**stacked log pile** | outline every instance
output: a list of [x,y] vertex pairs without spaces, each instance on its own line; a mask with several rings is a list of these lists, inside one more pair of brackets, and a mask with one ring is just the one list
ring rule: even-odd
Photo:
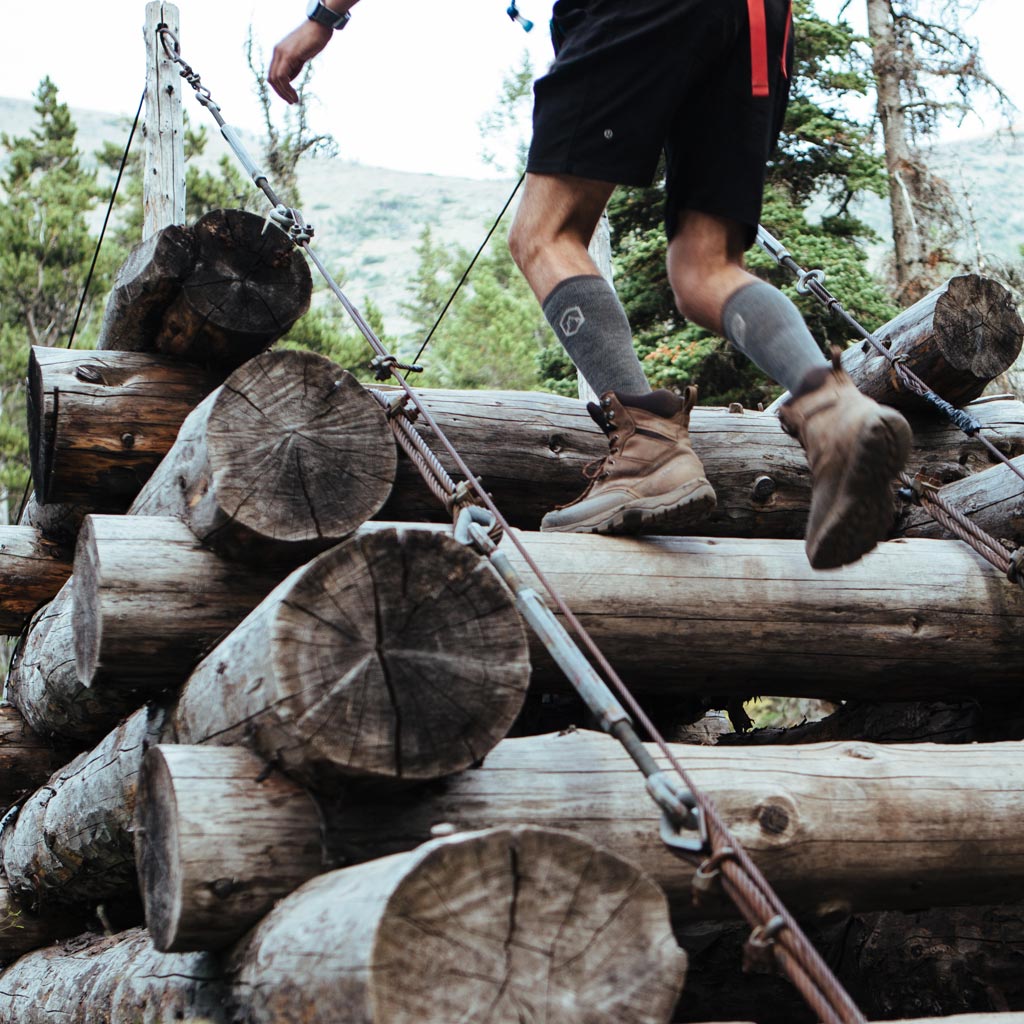
[[[0,628],[24,636],[9,682],[11,732],[20,738],[0,839],[0,957],[24,956],[0,975],[0,1021],[206,1019],[214,1022],[527,1020],[655,1022],[710,1019],[701,957],[676,1010],[695,928],[717,936],[734,911],[715,897],[693,904],[690,866],[665,851],[639,776],[613,740],[585,731],[507,739],[528,695],[565,690],[548,656],[526,632],[491,564],[454,540],[395,448],[382,405],[342,369],[309,352],[261,352],[304,307],[292,248],[241,214],[218,212],[188,230],[170,228],[131,255],[109,303],[100,352],[32,353],[34,503],[0,562]],[[428,393],[427,405],[501,503],[533,556],[638,693],[704,706],[765,692],[845,700],[1010,699],[1021,670],[1024,597],[972,553],[904,514],[888,544],[842,573],[812,573],[801,548],[811,484],[801,452],[770,413],[696,409],[692,433],[721,503],[701,536],[622,539],[534,533],[543,510],[572,496],[580,465],[600,454],[601,437],[578,403],[543,395]],[[825,924],[866,920],[853,914],[1024,900],[1024,852],[1014,820],[1024,784],[1014,745],[891,747],[858,740],[799,747],[674,748],[796,913]],[[973,396],[1017,354],[1024,330],[991,282],[972,277],[954,280],[885,332],[892,348]],[[919,417],[912,467],[975,496],[973,514],[1011,539],[1024,519],[980,445]],[[1004,398],[971,406],[1012,458],[1024,454],[1024,405]],[[894,383],[854,352],[850,369],[884,391]],[[957,326],[965,302],[987,311],[969,338]],[[765,982],[751,977],[746,1013],[762,999]]]

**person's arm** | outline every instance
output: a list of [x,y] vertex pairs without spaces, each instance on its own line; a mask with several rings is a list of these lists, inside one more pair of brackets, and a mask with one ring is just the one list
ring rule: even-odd
[[[291,32],[275,46],[267,76],[268,83],[280,97],[290,104],[297,102],[299,96],[291,83],[301,72],[306,64],[326,47],[335,30],[307,18],[305,22]],[[347,13],[359,0],[321,0],[324,7],[336,14]]]

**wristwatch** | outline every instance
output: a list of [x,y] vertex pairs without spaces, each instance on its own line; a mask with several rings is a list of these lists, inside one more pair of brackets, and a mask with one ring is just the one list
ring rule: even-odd
[[309,0],[306,13],[308,19],[336,30],[341,30],[346,26],[351,17],[350,12],[337,13],[329,9],[319,0]]

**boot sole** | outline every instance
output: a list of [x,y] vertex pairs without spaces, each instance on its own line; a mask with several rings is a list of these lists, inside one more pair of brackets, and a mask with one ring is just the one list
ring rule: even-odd
[[543,532],[561,532],[607,534],[612,535],[652,532],[667,533],[700,523],[717,505],[715,491],[705,479],[688,482],[675,490],[653,498],[638,498],[619,507],[575,522],[553,527],[542,527]]
[[912,436],[909,426],[899,414],[893,413],[865,425],[858,437],[832,506],[820,529],[813,550],[808,544],[807,557],[813,569],[837,568],[859,560],[887,536],[894,520],[893,481],[908,459]]

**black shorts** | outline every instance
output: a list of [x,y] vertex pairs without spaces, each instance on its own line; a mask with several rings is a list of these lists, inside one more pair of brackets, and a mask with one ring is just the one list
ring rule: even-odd
[[644,186],[651,184],[663,148],[667,157],[666,231],[671,239],[681,210],[690,209],[736,220],[748,228],[748,243],[752,243],[760,216],[767,161],[776,144],[787,102],[792,61],[790,34],[790,0],[764,0],[768,72],[761,88],[769,95],[754,95],[753,80],[760,66],[763,78],[764,44],[753,44],[747,0],[560,0],[554,6],[552,29],[558,55],[549,71],[535,83],[534,129],[526,170],[539,174],[567,174],[625,185]]

